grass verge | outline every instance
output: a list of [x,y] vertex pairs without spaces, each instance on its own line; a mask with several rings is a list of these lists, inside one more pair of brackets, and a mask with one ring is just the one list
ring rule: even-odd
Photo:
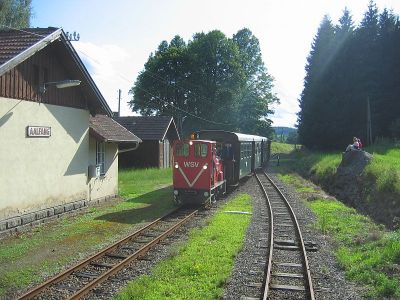
[[117,300],[132,299],[219,299],[222,295],[224,285],[231,272],[236,254],[240,251],[243,246],[246,231],[251,219],[251,215],[223,213],[227,211],[252,211],[250,196],[242,194],[238,196],[220,209],[205,228],[192,230],[187,244],[181,246],[177,251],[177,255],[159,264],[150,276],[143,276],[132,282],[118,295]]
[[56,273],[75,260],[83,258],[89,253],[101,248],[113,241],[125,235],[136,227],[163,214],[173,207],[172,194],[172,189],[164,186],[171,185],[171,169],[150,169],[148,170],[121,171],[119,175],[120,194],[124,196],[125,200],[111,203],[104,206],[90,208],[81,214],[74,216],[67,216],[55,222],[38,227],[29,232],[17,236],[2,240],[2,245],[0,249],[0,295],[11,295],[13,291],[24,287],[30,284],[39,282],[51,274]]
[[313,194],[312,201],[308,201],[307,204],[317,216],[316,228],[329,235],[336,241],[337,245],[335,254],[338,260],[345,271],[348,278],[366,286],[368,293],[368,297],[372,299],[400,299],[400,230],[394,231],[388,231],[382,226],[377,225],[368,218],[359,214],[352,208],[347,207],[342,203],[333,199],[315,198],[316,189],[307,185],[306,181],[299,176],[294,174],[286,173],[279,176],[282,181],[294,185],[305,201],[310,195],[311,190]]
[[[392,193],[393,200],[400,204],[400,171],[400,145],[384,141],[379,144],[375,144],[364,149],[373,155],[373,159],[367,166],[361,175],[361,179],[365,181],[371,182],[371,188],[366,196],[370,198],[379,198],[383,195],[387,196]],[[315,181],[319,183],[329,183],[330,179],[334,174],[341,161],[341,152],[332,153],[312,152],[296,152],[295,155],[296,160],[292,162],[291,168],[300,174],[308,176],[312,174]]]
[[291,144],[282,143],[276,142],[272,142],[271,145],[271,154],[279,153],[283,153],[287,154],[292,152],[295,148],[295,145]]

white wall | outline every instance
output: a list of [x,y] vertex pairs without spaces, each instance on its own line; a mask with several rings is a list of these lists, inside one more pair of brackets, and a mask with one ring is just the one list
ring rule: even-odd
[[[95,199],[110,195],[118,195],[118,148],[117,144],[109,143],[105,143],[105,175],[98,178],[91,178],[88,187],[88,199],[92,200]],[[96,165],[96,141],[93,137],[89,137],[89,153],[90,151],[89,159],[89,165]]]
[[[89,141],[94,142],[89,136],[89,112],[86,110],[5,98],[0,98],[0,220],[21,214],[74,201],[85,199],[90,195],[92,199],[117,194],[118,184],[118,161],[114,158],[117,154],[117,146],[109,143],[106,148],[106,163],[109,170],[104,178],[87,180],[88,164],[95,163],[95,146],[89,150]],[[26,126],[50,126],[52,136],[47,138],[34,138],[26,136]]]

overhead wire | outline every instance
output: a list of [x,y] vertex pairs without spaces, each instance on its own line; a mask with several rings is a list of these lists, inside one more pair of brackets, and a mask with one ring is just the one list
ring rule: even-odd
[[[160,80],[159,81],[176,90],[178,90],[178,88],[180,88],[195,95],[197,97],[203,100],[205,100],[209,102],[210,104],[214,104],[212,102],[207,99],[203,96],[199,95],[195,92],[178,84],[176,84],[173,86],[169,85],[169,81],[159,75],[148,70],[145,71],[145,72],[147,76],[151,77],[156,80]],[[216,107],[215,110],[218,111],[222,108],[226,107],[223,104],[222,106]],[[193,84],[191,85],[197,86],[201,88],[201,86],[199,85]],[[231,124],[226,124],[229,125],[233,125]]]
[[[212,124],[221,125],[231,126],[232,124],[227,123],[217,122],[201,117],[192,113],[173,104],[165,100],[141,87],[137,86],[137,88],[154,97],[177,110],[181,111],[187,115]],[[171,86],[167,80],[159,75],[147,70],[145,71],[154,75],[153,76],[149,75],[151,77],[162,82],[175,89],[180,85],[175,86]],[[11,27],[0,23],[0,26],[5,27],[9,29],[19,31],[28,34],[41,37],[45,37],[47,36],[28,31]],[[92,57],[83,51],[79,49],[76,50],[81,53],[96,63],[100,66],[102,66],[102,63]],[[131,83],[131,81],[121,74],[117,72],[117,76],[129,83]],[[186,88],[180,87],[185,90],[190,91]],[[221,106],[218,110],[222,108]]]
[[[234,125],[229,123],[216,122],[199,116],[192,113],[173,104],[165,100],[143,88],[138,86],[135,86],[139,89],[166,104],[186,114],[203,121],[214,124],[219,125],[224,125],[229,126]],[[102,64],[98,61],[83,51],[79,49],[76,50],[81,53],[99,65],[102,66]],[[123,75],[117,72],[117,76],[129,83],[131,83],[131,80],[130,80]],[[162,82],[166,84],[168,82],[166,79],[162,78],[163,79],[158,79],[153,77],[153,78]],[[177,87],[170,86],[169,87],[175,88]]]

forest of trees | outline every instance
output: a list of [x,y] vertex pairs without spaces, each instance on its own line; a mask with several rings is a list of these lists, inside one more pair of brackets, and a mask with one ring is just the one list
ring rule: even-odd
[[351,142],[353,136],[361,137],[365,145],[379,137],[400,137],[400,26],[399,17],[392,12],[386,9],[379,13],[375,3],[371,1],[360,24],[355,28],[352,19],[351,14],[346,8],[337,25],[332,24],[328,16],[324,17],[312,44],[312,48],[307,60],[306,75],[300,101],[300,111],[298,115],[298,126],[299,142],[309,147],[323,149],[342,149]]
[[187,43],[179,36],[175,36],[170,43],[162,41],[156,52],[151,54],[130,92],[133,96],[130,105],[133,111],[138,112],[143,115],[166,115],[173,116],[181,133],[186,137],[188,133],[201,129],[222,129],[269,136],[272,134],[271,121],[267,116],[272,112],[270,106],[279,99],[272,93],[273,79],[267,72],[261,57],[261,52],[258,39],[247,29],[241,29],[231,38],[226,37],[223,33],[217,30],[206,33],[195,33],[192,40]]

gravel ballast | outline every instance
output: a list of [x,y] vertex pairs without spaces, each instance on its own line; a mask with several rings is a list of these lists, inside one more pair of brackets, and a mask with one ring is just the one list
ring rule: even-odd
[[[334,249],[333,242],[327,237],[312,227],[315,217],[298,196],[294,189],[278,180],[274,173],[268,170],[268,173],[282,191],[289,201],[295,213],[301,228],[303,237],[305,241],[312,241],[316,243],[318,248],[318,252],[307,252],[316,299],[362,299],[363,290],[345,279],[344,271],[340,267],[334,256]],[[259,189],[255,178],[251,178],[249,181],[240,187],[241,192],[250,194],[253,199],[253,215],[252,222],[247,232],[245,246],[242,252],[236,257],[234,269],[224,291],[224,299],[243,299],[255,297],[258,298],[261,293],[261,287],[258,295],[255,288],[250,289],[249,286],[253,280],[253,275],[256,270],[255,266],[259,267],[258,271],[264,271],[265,261],[260,258],[260,253],[265,254],[266,259],[268,249],[259,246],[263,238],[267,238],[267,220],[261,216],[261,212],[265,209],[264,204],[264,198]]]
[[[263,195],[254,177],[249,177],[236,190],[220,201],[209,210],[204,210],[191,222],[182,229],[172,235],[166,243],[159,244],[145,257],[119,273],[110,280],[96,288],[93,292],[84,299],[111,299],[130,281],[143,274],[150,274],[152,269],[161,261],[176,253],[176,247],[187,240],[189,229],[205,226],[206,222],[222,204],[239,194],[246,193],[252,197],[253,205],[253,212],[252,221],[248,229],[242,251],[237,255],[232,273],[224,288],[223,299],[244,299],[259,298],[264,277],[264,271],[268,254],[268,213]],[[315,242],[318,248],[318,252],[308,252],[308,256],[316,299],[362,299],[363,293],[362,289],[345,280],[344,272],[340,268],[333,254],[334,248],[333,242],[329,238],[312,227],[315,218],[313,214],[305,205],[293,189],[279,181],[273,173],[268,172],[272,178],[282,189],[285,195],[290,202],[301,227],[304,240]],[[46,299],[53,299],[50,295]]]

